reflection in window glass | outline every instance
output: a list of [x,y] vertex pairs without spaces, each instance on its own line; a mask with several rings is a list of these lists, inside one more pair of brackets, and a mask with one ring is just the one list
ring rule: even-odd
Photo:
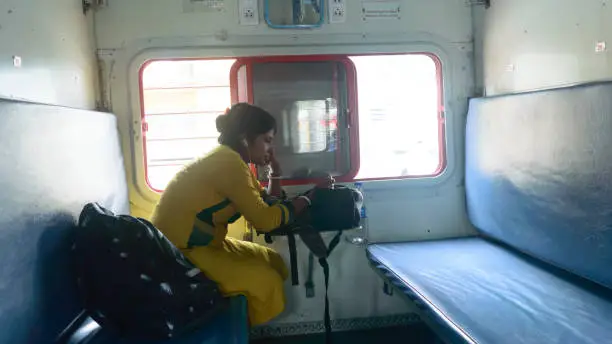
[[335,129],[330,126],[330,120],[332,116],[328,101],[324,100],[309,100],[307,101],[298,101],[293,104],[291,114],[291,136],[293,152],[297,154],[304,153],[314,153],[326,151],[331,136],[329,132]]
[[360,169],[357,178],[362,179],[436,175],[442,165],[438,112],[439,94],[437,66],[433,59],[426,55],[380,55],[351,57],[357,71],[358,89],[360,160]]
[[254,104],[268,110],[277,120],[279,130],[275,144],[276,154],[283,167],[284,177],[288,179],[302,179],[315,178],[331,175],[336,177],[347,175],[351,170],[348,113],[348,86],[346,64],[338,61],[324,61],[274,62],[255,62],[250,65],[252,72],[252,97]]
[[231,105],[230,81],[230,70],[235,60],[226,60],[194,60],[172,61],[155,61],[147,65],[142,72],[142,88],[144,120],[147,128],[145,135],[147,178],[150,187],[156,190],[163,190],[175,174],[186,164],[196,158],[209,152],[217,146],[218,134],[215,123],[216,117]]

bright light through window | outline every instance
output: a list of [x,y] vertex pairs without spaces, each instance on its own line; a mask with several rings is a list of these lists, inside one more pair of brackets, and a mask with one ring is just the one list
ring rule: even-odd
[[439,93],[437,65],[432,58],[426,55],[382,55],[350,57],[357,71],[358,87],[360,159],[360,168],[357,178],[362,179],[437,175],[443,165],[440,143],[439,118]]
[[235,60],[219,60],[153,61],[142,70],[143,113],[147,129],[145,136],[147,175],[149,186],[156,190],[163,190],[174,175],[186,164],[196,158],[209,152],[217,146],[218,134],[215,123],[216,117],[224,112],[231,104],[230,82],[229,77],[231,68]]
[[[336,60],[311,61],[306,56],[302,62],[281,62],[266,63],[244,59],[240,70],[245,71],[248,64],[251,73],[230,75],[236,59],[153,61],[142,68],[142,96],[147,182],[153,190],[162,191],[177,172],[186,164],[218,147],[215,119],[231,105],[230,79],[234,77],[239,94],[272,113],[278,119],[280,132],[277,141],[277,152],[290,178],[301,179],[304,171],[320,171],[341,175],[351,168],[359,168],[356,179],[388,179],[439,175],[445,165],[444,140],[440,114],[441,104],[439,62],[427,54],[382,55],[354,56],[342,64]],[[359,142],[354,142],[351,135],[357,135],[346,114],[353,114],[349,99],[358,98],[357,110]],[[346,64],[354,64],[357,78],[347,77]],[[358,149],[360,156],[359,166],[352,165]],[[247,96],[246,90],[254,93]]]

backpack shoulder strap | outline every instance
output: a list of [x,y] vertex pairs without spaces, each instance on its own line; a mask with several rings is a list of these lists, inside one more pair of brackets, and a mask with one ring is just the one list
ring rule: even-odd
[[327,256],[319,258],[319,263],[323,270],[325,283],[325,300],[324,319],[324,323],[326,335],[326,342],[327,344],[331,343],[331,332],[332,334],[331,319],[329,309],[328,289],[329,287],[329,265],[327,259],[329,256],[338,245],[343,232],[341,229],[334,237],[330,243],[327,249]]
[[291,275],[292,285],[299,285],[298,264],[297,252],[297,248],[294,233],[290,231],[287,235],[288,239],[288,245],[290,256],[290,263]]

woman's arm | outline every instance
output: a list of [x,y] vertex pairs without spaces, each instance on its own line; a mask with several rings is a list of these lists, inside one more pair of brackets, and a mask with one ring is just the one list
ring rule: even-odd
[[248,166],[241,161],[225,161],[219,177],[218,192],[225,196],[234,204],[236,208],[245,218],[250,223],[258,230],[263,232],[270,231],[293,222],[294,218],[306,209],[311,202],[305,198],[297,198],[289,202],[283,202],[273,205],[268,205],[260,195],[261,189]]
[[281,198],[283,198],[283,190],[282,188],[281,177],[279,176],[272,175],[269,177],[269,181],[267,190],[268,194],[274,197]]
[[283,192],[282,185],[281,181],[283,173],[280,164],[276,158],[274,149],[269,152],[269,161],[271,172],[269,178],[268,191],[269,195],[279,198],[283,198]]

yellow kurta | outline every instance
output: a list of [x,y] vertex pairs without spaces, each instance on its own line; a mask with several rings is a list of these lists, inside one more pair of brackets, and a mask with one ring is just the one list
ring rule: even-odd
[[175,176],[168,185],[155,209],[151,222],[197,266],[210,278],[219,284],[221,291],[228,296],[240,294],[247,296],[249,317],[252,325],[262,324],[277,316],[284,308],[285,301],[283,289],[283,283],[288,274],[286,266],[279,254],[264,246],[227,237],[228,225],[234,222],[242,216],[257,229],[261,231],[269,231],[289,222],[294,215],[291,208],[281,204],[270,206],[261,197],[262,187],[240,155],[229,147],[222,145],[207,155],[190,164]]

